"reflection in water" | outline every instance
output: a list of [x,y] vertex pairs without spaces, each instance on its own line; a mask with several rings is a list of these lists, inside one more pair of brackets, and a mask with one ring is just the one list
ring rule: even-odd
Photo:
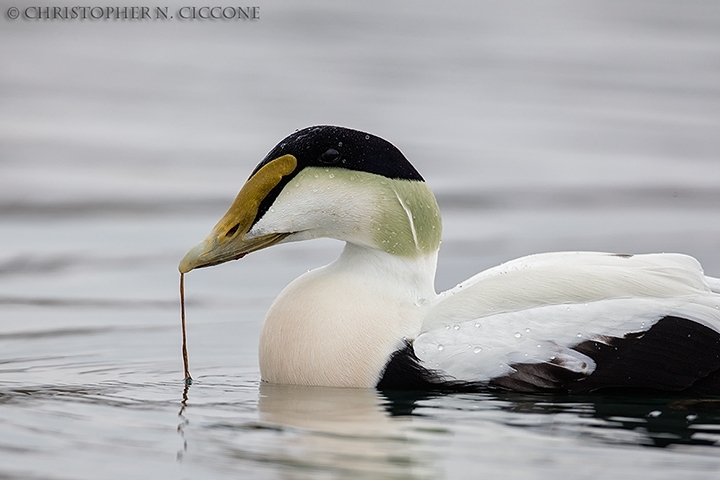
[[384,406],[387,412],[392,416],[399,416],[414,415],[419,402],[430,399],[444,396],[444,394],[418,391],[400,391],[386,390],[381,393],[385,398]]
[[[196,402],[187,403],[187,387],[183,394],[178,432],[185,443],[177,458],[182,460],[208,448],[213,452],[206,459],[223,459],[231,471],[241,466],[270,470],[270,477],[279,475],[283,478],[314,478],[318,475],[344,476],[348,475],[375,478],[445,478],[448,457],[458,452],[483,451],[485,456],[508,455],[502,439],[539,438],[559,440],[566,452],[569,446],[648,446],[652,447],[720,445],[720,399],[655,398],[648,396],[601,395],[577,397],[489,392],[478,394],[447,395],[418,392],[380,392],[370,389],[323,388],[260,384],[256,420],[241,408],[219,420],[217,410],[233,410],[234,405],[213,403],[207,412]],[[191,386],[190,396],[215,396],[202,389],[230,387],[202,383]],[[467,445],[468,438],[463,432],[474,431]],[[191,438],[190,449],[186,439]]]
[[[585,396],[581,397],[524,395],[507,393],[495,395],[506,404],[501,409],[521,415],[512,417],[510,424],[521,427],[537,429],[553,435],[571,434],[579,428],[591,438],[605,443],[641,445],[664,447],[676,445],[720,445],[720,399],[705,398],[701,399],[668,397],[609,395]],[[544,417],[547,421],[538,421],[538,415]]]
[[575,436],[579,427],[591,438],[610,444],[626,444],[665,447],[676,445],[720,445],[720,398],[688,398],[667,396],[655,397],[648,395],[622,395],[618,394],[578,396],[534,395],[509,392],[488,392],[481,394],[457,396],[458,403],[448,399],[449,395],[420,392],[384,392],[388,399],[386,409],[393,415],[424,415],[428,412],[422,408],[425,401],[446,396],[445,401],[462,410],[475,410],[481,402],[483,410],[506,412],[510,415],[494,417],[506,425],[539,430],[546,434]]
[[[282,436],[272,451],[277,460],[299,467],[344,472],[350,471],[379,476],[402,476],[406,478],[436,478],[442,474],[437,450],[446,432],[433,432],[429,440],[427,432],[420,432],[418,422],[409,422],[410,418],[392,417],[386,408],[386,397],[371,389],[353,389],[287,386],[264,384],[260,385],[259,408],[261,422],[296,432],[296,434]],[[294,478],[292,471],[287,471],[287,478]]]
[[[450,437],[450,431],[414,416],[397,414],[401,411],[410,413],[419,397],[412,395],[396,400],[403,406],[395,406],[396,401],[373,389],[328,388],[264,384],[236,388],[228,377],[217,383],[204,376],[197,382],[183,387],[177,430],[184,443],[176,459],[185,464],[212,462],[215,468],[233,471],[252,471],[254,478],[265,478],[262,472],[269,470],[269,478],[312,478],[329,476],[373,478],[406,478],[410,479],[443,478],[442,448]],[[250,407],[252,415],[232,398],[227,402],[217,402],[219,389],[227,393],[241,393],[245,399],[250,388],[256,392],[258,403]],[[210,404],[202,402],[204,397],[214,399]]]
[[187,451],[187,441],[185,438],[185,433],[184,431],[187,426],[189,422],[184,413],[187,407],[189,389],[192,383],[185,380],[184,385],[180,410],[178,413],[178,417],[180,418],[180,422],[177,427],[178,434],[179,434],[183,441],[182,449],[177,452],[177,460],[182,461],[184,453]]

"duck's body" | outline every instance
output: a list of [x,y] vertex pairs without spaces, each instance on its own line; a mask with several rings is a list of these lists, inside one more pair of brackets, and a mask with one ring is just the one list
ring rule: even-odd
[[253,173],[231,208],[207,239],[188,253],[179,266],[182,272],[231,260],[276,243],[330,236],[346,242],[346,248],[336,262],[300,276],[281,292],[268,312],[260,339],[260,363],[262,379],[274,383],[352,387],[470,391],[493,387],[522,391],[585,392],[609,388],[634,388],[679,391],[691,389],[720,395],[720,280],[706,277],[695,259],[677,254],[630,255],[578,252],[543,254],[522,258],[481,273],[439,296],[433,287],[442,227],[436,200],[420,176],[395,147],[376,136],[338,127],[313,127],[292,134],[272,150]]

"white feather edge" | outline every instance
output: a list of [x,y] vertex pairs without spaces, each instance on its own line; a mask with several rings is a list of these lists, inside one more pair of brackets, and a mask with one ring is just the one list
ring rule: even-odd
[[720,278],[716,278],[705,276],[705,281],[708,286],[712,292],[719,294],[720,294]]

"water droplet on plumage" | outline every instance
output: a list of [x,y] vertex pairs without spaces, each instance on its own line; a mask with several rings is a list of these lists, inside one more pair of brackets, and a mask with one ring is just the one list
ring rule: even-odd
[[476,354],[481,352],[482,350],[482,348],[478,346],[473,349],[473,353],[475,353]]
[[515,332],[514,337],[517,338],[521,338],[522,336],[520,332]]
[[478,322],[477,322],[473,325],[477,328],[478,328],[482,325]]
[[460,326],[456,324],[456,325],[453,326],[454,331],[455,330],[459,330],[460,328]]
[[531,329],[530,328],[526,328],[525,331],[526,333],[530,333],[531,331]]
[[329,178],[334,178],[335,176],[335,174],[334,173],[330,173],[329,176]]
[[365,135],[365,139],[368,140],[370,139],[370,136],[369,135]]
[[437,347],[438,351],[442,351],[444,350],[444,346],[440,344]]
[[661,411],[655,410],[650,412],[647,415],[647,417],[655,418],[659,417],[662,413]]
[[582,337],[582,333],[578,333],[577,336],[577,337],[581,338]]

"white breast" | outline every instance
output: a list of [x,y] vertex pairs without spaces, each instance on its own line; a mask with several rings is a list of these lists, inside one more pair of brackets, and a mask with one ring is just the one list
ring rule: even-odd
[[391,354],[403,344],[403,339],[413,339],[419,334],[428,299],[435,296],[432,285],[435,257],[413,260],[400,258],[380,251],[348,244],[339,259],[330,265],[306,273],[288,285],[273,303],[267,315],[260,340],[260,363],[262,378],[267,382],[288,384],[357,387],[374,387]]

